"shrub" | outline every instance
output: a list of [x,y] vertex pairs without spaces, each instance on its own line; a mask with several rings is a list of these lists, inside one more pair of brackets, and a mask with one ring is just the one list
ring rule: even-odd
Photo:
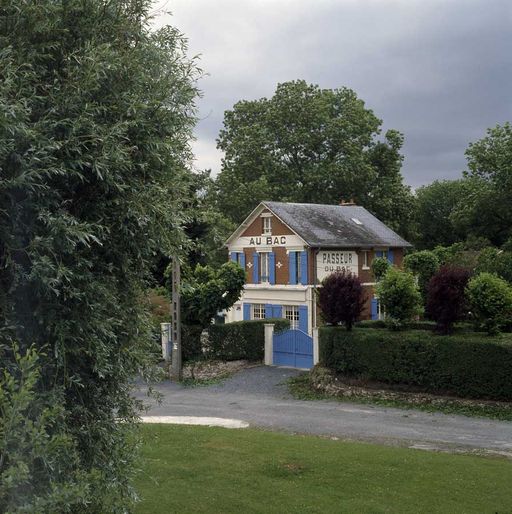
[[364,305],[366,299],[361,282],[356,276],[350,273],[338,272],[330,275],[322,281],[322,286],[319,290],[318,301],[322,316],[327,323],[335,324],[342,323],[346,326],[347,330],[351,330],[353,325],[361,315]]
[[386,315],[386,320],[392,328],[398,329],[405,323],[421,312],[421,296],[416,285],[414,277],[411,273],[403,271],[393,267],[390,267],[384,276],[376,286],[376,290],[379,300],[384,308]]
[[443,266],[439,270],[431,279],[428,285],[426,311],[428,317],[437,322],[437,330],[442,333],[447,334],[451,331],[454,323],[463,318],[467,310],[467,304],[465,292],[466,287],[470,278],[471,272],[465,268],[450,266]]
[[493,247],[489,247],[482,250],[479,255],[476,270],[477,273],[486,272],[495,274],[509,283],[512,284],[512,251],[504,251]]
[[512,316],[512,288],[506,281],[496,276],[489,273],[481,273],[470,280],[467,287],[467,294],[469,299],[471,311],[476,321],[491,335],[499,332],[501,328],[509,323]]
[[14,344],[12,351],[0,348],[0,357],[5,358],[8,352],[12,357],[13,365],[3,369],[0,380],[0,512],[83,512],[83,507],[87,502],[87,480],[91,476],[78,472],[79,456],[75,442],[68,432],[65,422],[65,411],[62,390],[56,387],[42,394],[41,365],[39,355],[33,347],[28,349],[24,355],[20,354],[18,346]]
[[438,257],[433,251],[423,250],[406,255],[404,259],[404,269],[405,269],[411,272],[417,277],[419,290],[424,300],[427,298],[427,290],[429,282],[432,277],[438,270],[440,266],[440,262]]
[[424,391],[434,393],[447,393],[464,397],[511,401],[512,397],[512,337],[503,335],[498,336],[493,339],[474,333],[467,333],[458,335],[442,336],[419,330],[396,333],[382,330],[366,329],[358,329],[348,332],[335,327],[321,327],[319,331],[320,363],[338,373],[348,376],[392,384],[400,384],[417,387]]
[[391,265],[387,259],[382,257],[377,257],[372,260],[371,266],[371,270],[374,277],[376,281],[379,281],[386,273],[391,266]]
[[244,359],[251,361],[261,361],[264,357],[264,325],[267,323],[273,323],[275,332],[279,332],[290,327],[289,321],[281,318],[271,319],[244,321],[215,325],[211,325],[207,328],[208,334],[208,347],[206,350],[206,356],[213,359],[228,360],[226,361]]

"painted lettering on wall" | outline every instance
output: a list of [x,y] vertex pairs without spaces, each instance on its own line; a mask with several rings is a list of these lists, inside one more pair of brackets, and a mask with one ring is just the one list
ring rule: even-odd
[[320,251],[317,255],[316,264],[317,278],[318,282],[322,280],[326,277],[335,272],[349,272],[358,275],[358,254],[354,251],[344,251],[340,250],[338,251]]
[[262,237],[250,237],[249,241],[249,245],[252,246],[264,245],[269,246],[286,245],[286,236],[264,236]]

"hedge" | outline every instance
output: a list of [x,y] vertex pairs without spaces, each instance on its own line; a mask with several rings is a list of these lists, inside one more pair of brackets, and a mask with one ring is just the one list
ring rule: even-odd
[[350,332],[338,327],[321,327],[319,333],[319,349],[320,363],[338,373],[348,376],[392,384],[400,384],[417,387],[426,392],[445,394],[451,394],[462,397],[511,401],[512,397],[512,337],[503,335],[492,338],[476,333],[466,333],[458,335],[444,336],[435,335],[427,331],[413,330],[396,333],[381,330],[357,328]]
[[229,361],[234,360],[245,359],[251,361],[259,361],[264,359],[264,325],[272,322],[275,326],[274,330],[278,332],[289,328],[289,321],[281,318],[272,319],[244,321],[215,325],[211,325],[207,328],[209,339],[206,354],[209,358]]

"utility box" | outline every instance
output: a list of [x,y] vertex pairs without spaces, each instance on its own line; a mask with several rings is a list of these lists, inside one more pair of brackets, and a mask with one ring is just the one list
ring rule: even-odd
[[171,333],[172,323],[161,323],[161,337],[162,357],[164,361],[169,362],[171,358],[171,346],[172,342],[171,337]]

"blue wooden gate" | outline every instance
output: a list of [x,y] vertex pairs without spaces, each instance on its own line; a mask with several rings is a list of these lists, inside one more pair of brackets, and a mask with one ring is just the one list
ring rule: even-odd
[[280,333],[274,334],[273,339],[273,364],[276,365],[307,369],[313,368],[313,338],[301,330],[295,329],[291,329]]

